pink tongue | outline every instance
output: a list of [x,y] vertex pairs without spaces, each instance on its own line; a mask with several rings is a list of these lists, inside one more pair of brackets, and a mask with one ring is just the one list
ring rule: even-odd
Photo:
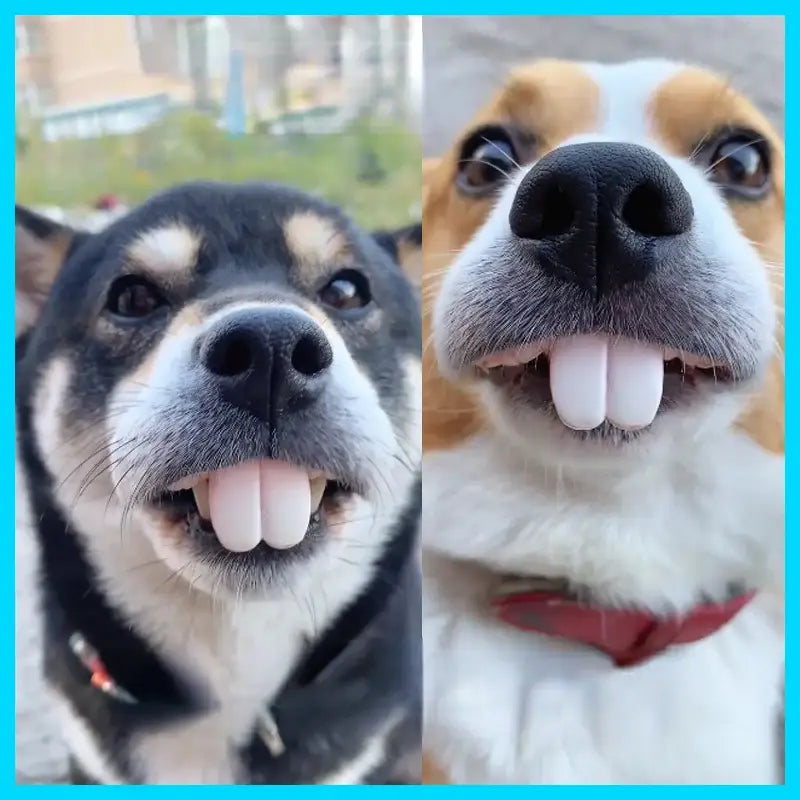
[[265,460],[247,462],[209,474],[209,501],[212,524],[220,542],[226,549],[236,552],[251,551],[262,540],[272,548],[285,549],[295,546],[304,538],[311,514],[309,479],[306,471],[281,461]]
[[571,337],[557,341],[550,355],[550,380],[551,392],[558,415],[566,426],[576,430],[590,430],[600,425],[606,419],[619,428],[633,430],[645,427],[653,421],[660,405],[663,388],[663,354],[660,348],[628,340],[610,340],[603,336],[588,335]]

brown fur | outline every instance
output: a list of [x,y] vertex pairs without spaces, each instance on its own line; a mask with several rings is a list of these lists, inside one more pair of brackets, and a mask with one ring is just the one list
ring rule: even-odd
[[419,287],[421,282],[422,272],[422,255],[420,246],[410,239],[400,237],[397,241],[397,253],[399,262],[401,267],[414,286]]
[[759,131],[769,143],[772,156],[773,193],[759,202],[731,202],[732,212],[740,228],[770,267],[769,278],[779,318],[776,334],[776,351],[765,385],[740,422],[749,435],[765,449],[775,452],[784,452],[784,234],[785,228],[784,145],[765,117],[744,98],[718,77],[700,69],[686,68],[662,86],[654,98],[651,109],[654,135],[669,151],[679,155],[688,155],[706,137],[724,125],[738,125]]
[[[480,429],[484,423],[480,408],[466,387],[458,387],[446,381],[438,374],[431,342],[431,317],[433,302],[444,273],[456,254],[469,240],[483,222],[493,205],[490,198],[465,197],[454,187],[460,149],[456,146],[440,160],[428,159],[423,165],[423,333],[425,345],[423,355],[423,444],[425,449],[440,449],[453,446]],[[564,139],[593,127],[597,116],[598,92],[596,84],[575,64],[554,60],[540,62],[514,70],[503,89],[478,113],[465,134],[481,125],[492,123],[511,123],[534,136],[536,154],[540,155],[554,148]]]
[[422,784],[433,785],[444,785],[449,783],[445,774],[433,763],[427,757],[423,757],[422,764]]
[[156,365],[160,349],[168,344],[171,339],[199,326],[205,320],[200,304],[192,304],[183,308],[174,318],[165,332],[158,347],[152,350],[148,356],[141,362],[135,371],[120,384],[123,388],[128,387],[131,392],[135,393],[144,385],[149,382],[152,371]]

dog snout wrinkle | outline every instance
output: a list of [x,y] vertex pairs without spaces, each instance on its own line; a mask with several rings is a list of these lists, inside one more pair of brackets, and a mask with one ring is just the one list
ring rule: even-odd
[[323,331],[309,318],[288,308],[243,311],[226,317],[205,334],[199,349],[200,360],[218,385],[223,398],[228,402],[251,413],[258,418],[271,423],[278,413],[305,408],[316,400],[324,388],[325,378],[333,359],[332,349]]
[[694,215],[692,201],[678,176],[664,159],[649,149],[634,144],[597,142],[559,147],[534,165],[519,186],[508,218],[512,232],[535,246],[537,263],[545,273],[581,287],[598,296],[646,278],[667,255],[669,250],[690,230]]

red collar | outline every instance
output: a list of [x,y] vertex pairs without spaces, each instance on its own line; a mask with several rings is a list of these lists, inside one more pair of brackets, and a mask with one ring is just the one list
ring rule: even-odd
[[756,595],[754,590],[722,603],[711,603],[696,606],[683,616],[658,617],[648,612],[636,610],[603,608],[584,604],[564,590],[528,590],[503,590],[493,597],[492,606],[496,614],[507,623],[522,630],[533,631],[585,644],[601,650],[611,657],[618,668],[640,663],[665,650],[671,645],[696,642],[716,632],[734,617]]

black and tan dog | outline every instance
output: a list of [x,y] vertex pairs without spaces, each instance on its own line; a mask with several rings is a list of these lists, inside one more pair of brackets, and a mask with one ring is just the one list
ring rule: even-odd
[[288,188],[257,184],[190,184],[162,193],[97,234],[78,233],[16,208],[18,446],[40,548],[47,679],[62,715],[76,783],[403,783],[419,781],[420,723],[419,591],[415,545],[420,503],[420,325],[417,299],[399,264],[393,238],[363,234],[336,209]]

